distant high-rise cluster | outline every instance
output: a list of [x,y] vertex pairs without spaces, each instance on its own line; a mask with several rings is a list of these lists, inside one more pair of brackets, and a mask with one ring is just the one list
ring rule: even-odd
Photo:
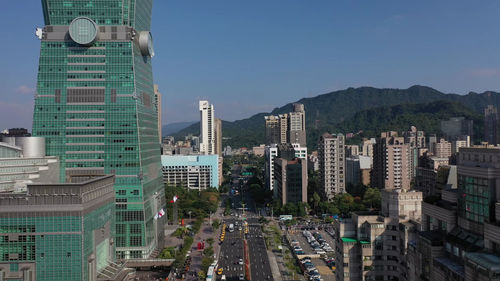
[[265,116],[265,131],[266,145],[285,143],[296,143],[302,146],[306,146],[305,112],[303,104],[293,104],[293,111],[287,114],[273,115]]
[[[266,158],[266,185],[269,190],[274,190],[275,196],[280,198],[283,204],[290,202],[307,202],[307,152],[306,141],[305,112],[303,104],[293,104],[293,111],[285,114],[265,116],[265,140],[266,144],[264,153]],[[286,149],[293,152],[293,157],[285,158],[279,156],[279,150],[283,151]],[[288,174],[287,169],[299,169],[293,173],[301,176],[298,178],[288,178],[293,174]],[[300,185],[300,191],[296,190]],[[278,185],[279,189],[274,188]]]

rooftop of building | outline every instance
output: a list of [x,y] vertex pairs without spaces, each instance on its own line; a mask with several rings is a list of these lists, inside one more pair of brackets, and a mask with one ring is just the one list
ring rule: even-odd
[[341,240],[345,243],[356,243],[359,241],[355,238],[345,237],[342,237]]
[[[440,199],[436,200],[432,200],[431,201],[432,197],[428,197],[424,200],[424,204],[425,203],[440,207],[441,208],[452,211],[456,211],[457,207],[457,204],[452,202],[447,201]],[[429,198],[431,199],[428,199]]]
[[211,165],[218,162],[218,155],[214,154],[215,155],[161,155],[161,161],[163,166],[192,166]]
[[322,137],[325,138],[336,138],[340,136],[345,136],[341,133],[331,134],[326,132],[322,134]]
[[355,214],[359,216],[378,216],[380,215],[380,211],[355,211],[357,212],[352,212]]
[[474,252],[472,253],[466,253],[466,257],[468,260],[473,262],[483,267],[488,269],[490,271],[500,271],[500,257],[496,255],[486,253]]
[[14,150],[18,151],[22,151],[22,148],[19,147],[14,145],[9,144],[4,142],[0,142],[0,147]]
[[438,258],[434,258],[434,262],[442,265],[449,269],[451,271],[459,275],[464,275],[464,266],[458,263],[457,262],[446,257],[436,257]]
[[461,248],[465,249],[467,251],[479,251],[484,248],[484,242],[483,237],[472,233],[465,230],[459,227],[455,227],[451,232],[446,235],[446,240],[452,244],[457,245]]
[[[95,177],[78,182],[52,183],[27,183],[27,191],[21,192],[6,192],[0,193],[0,198],[5,197],[19,196],[23,196],[30,195],[28,196],[47,195],[80,195],[78,194],[59,192],[66,188],[77,187],[81,187],[89,185],[96,182],[103,181],[107,179],[114,178],[114,175],[105,175],[103,176]],[[71,189],[72,193],[78,189]],[[62,189],[58,189],[57,187],[61,187]],[[80,190],[82,194],[84,190]],[[52,188],[45,188],[49,186]]]
[[[434,243],[439,243],[441,246],[444,239],[444,235],[442,231],[438,230],[433,230],[429,231],[423,231],[419,233],[420,237],[434,244]],[[438,246],[437,244],[435,245]]]

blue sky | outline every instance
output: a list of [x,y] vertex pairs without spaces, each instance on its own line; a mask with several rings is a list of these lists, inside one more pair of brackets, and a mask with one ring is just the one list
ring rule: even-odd
[[[153,36],[155,41],[154,78],[163,95],[163,123],[189,121],[198,119],[197,100],[207,99],[214,103],[217,117],[227,120],[241,119],[299,99],[349,87],[365,86],[403,88],[416,84],[431,86],[443,92],[465,94],[470,91],[481,92],[487,90],[500,91],[499,21],[500,1],[426,1],[402,1],[272,0],[155,0],[153,16]],[[3,39],[0,48],[0,129],[11,127],[31,127],[32,111],[40,42],[34,35],[35,27],[43,26],[40,0],[25,0],[3,2],[0,22],[3,27]]]

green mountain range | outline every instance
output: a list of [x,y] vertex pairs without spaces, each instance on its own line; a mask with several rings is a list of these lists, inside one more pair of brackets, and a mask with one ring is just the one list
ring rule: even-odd
[[[229,145],[233,147],[250,147],[264,143],[264,116],[271,114],[289,113],[292,109],[292,104],[297,102],[304,104],[306,115],[307,140],[309,149],[315,149],[319,137],[323,132],[338,133],[361,132],[358,137],[375,137],[383,130],[406,130],[411,125],[430,133],[440,134],[440,121],[455,116],[462,116],[474,120],[476,141],[482,139],[482,112],[488,104],[500,105],[500,93],[488,91],[480,94],[472,92],[466,95],[446,94],[426,86],[413,86],[407,89],[381,89],[370,87],[350,88],[309,98],[304,98],[292,103],[287,104],[268,113],[258,113],[246,119],[238,120],[233,122],[223,121],[223,145]],[[199,134],[199,123],[195,123],[173,135],[178,139],[188,134]]]

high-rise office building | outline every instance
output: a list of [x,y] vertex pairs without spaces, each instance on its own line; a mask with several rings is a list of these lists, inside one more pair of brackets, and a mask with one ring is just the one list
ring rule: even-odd
[[288,114],[281,114],[277,116],[272,115],[263,117],[265,118],[265,145],[277,144],[281,144],[288,143],[288,134],[289,136],[288,127]]
[[493,105],[489,105],[485,108],[484,113],[484,140],[490,144],[497,144],[498,142],[498,115],[497,108]]
[[266,187],[270,190],[274,190],[275,181],[274,172],[274,161],[278,156],[278,147],[289,147],[293,148],[294,153],[294,157],[302,159],[307,160],[307,147],[303,147],[298,144],[273,144],[269,146],[266,146],[264,151],[266,164],[265,168],[266,182]]
[[278,116],[271,115],[269,116],[265,116],[265,144],[267,145],[276,144],[280,143],[280,121]]
[[345,192],[346,183],[345,172],[345,139],[344,135],[340,134],[333,135],[326,133],[320,137],[318,148],[319,175],[321,188],[323,195],[330,201],[336,194]]
[[307,160],[304,158],[300,158],[296,156],[296,152],[294,148],[291,144],[279,144],[277,147],[277,156],[274,160],[274,191],[275,197],[279,199],[283,205],[287,203],[307,202],[307,186],[308,182],[307,165]]
[[288,129],[289,135],[288,139],[289,143],[297,143],[302,146],[306,146],[306,137],[305,118],[305,114],[304,105],[296,103],[297,104],[293,104],[293,111],[288,114]]
[[214,110],[214,106],[207,101],[199,101],[200,119],[200,153],[207,155],[215,154],[215,123]]
[[410,145],[404,142],[404,137],[398,137],[397,132],[381,132],[381,137],[377,139],[374,149],[373,168],[371,175],[371,186],[383,189],[404,189],[408,190],[410,188],[411,172]]
[[156,112],[157,112],[158,132],[159,142],[162,143],[162,99],[161,94],[159,91],[158,85],[154,83],[155,106]]
[[118,258],[145,258],[151,255],[163,240],[162,220],[155,220],[154,216],[165,204],[161,168],[160,151],[151,62],[154,53],[151,32],[152,0],[133,0],[129,1],[113,0],[104,1],[56,0],[42,0],[45,27],[37,31],[41,44],[37,89],[34,110],[33,135],[46,137],[46,155],[58,156],[60,160],[61,181],[72,181],[76,178],[112,174],[116,175],[115,187],[116,195],[116,234],[115,239]]
[[469,136],[473,137],[473,120],[468,120],[463,117],[453,117],[446,120],[441,121],[441,130],[446,139],[450,140],[454,140],[463,136]]

